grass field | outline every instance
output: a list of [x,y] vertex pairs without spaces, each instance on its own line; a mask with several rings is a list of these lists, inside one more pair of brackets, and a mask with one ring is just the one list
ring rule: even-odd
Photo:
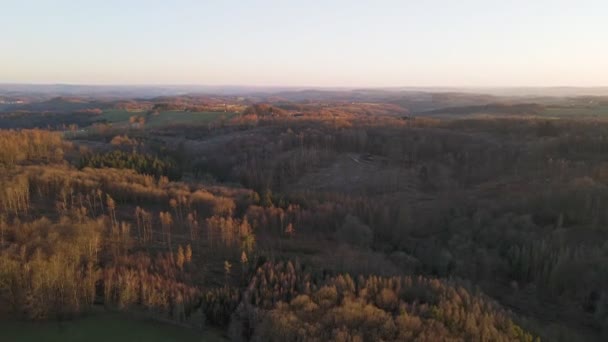
[[216,332],[208,332],[202,333],[189,329],[151,321],[132,318],[119,314],[112,314],[105,313],[62,323],[52,322],[37,323],[31,322],[0,321],[0,341],[5,342],[79,342],[83,341],[92,342],[170,342],[174,341],[185,342],[206,342],[225,341],[225,339]]
[[541,115],[545,116],[560,117],[574,117],[595,116],[604,117],[608,116],[608,106],[601,106],[563,106],[547,107]]
[[165,111],[158,114],[152,114],[148,115],[144,112],[133,112],[118,110],[113,110],[111,111],[105,111],[102,115],[103,118],[112,123],[128,123],[130,116],[144,116],[146,119],[146,126],[152,127],[156,127],[175,124],[204,124],[222,119],[231,119],[236,114],[229,112],[195,112],[173,111]]

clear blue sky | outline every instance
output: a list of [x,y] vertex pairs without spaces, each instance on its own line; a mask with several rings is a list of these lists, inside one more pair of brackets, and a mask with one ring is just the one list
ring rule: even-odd
[[122,84],[280,85],[328,86],[608,86],[608,1],[516,0],[491,1],[379,0],[272,1],[268,0],[121,0],[0,0],[0,82],[41,83]]

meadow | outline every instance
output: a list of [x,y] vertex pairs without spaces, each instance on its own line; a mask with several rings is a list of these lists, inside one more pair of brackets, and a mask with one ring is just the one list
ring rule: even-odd
[[590,105],[588,106],[577,105],[573,106],[552,106],[545,108],[541,114],[542,116],[557,117],[603,117],[608,116],[608,106],[604,105]]
[[203,342],[225,341],[223,337],[212,331],[201,334],[195,331],[168,324],[155,322],[151,320],[138,319],[124,314],[104,313],[89,316],[75,320],[59,322],[54,321],[38,322],[10,321],[0,320],[0,329],[2,333],[2,341],[11,342],[45,341],[50,342],[75,342],[79,341],[100,342],[110,341],[117,342],[168,342],[172,341],[195,342]]

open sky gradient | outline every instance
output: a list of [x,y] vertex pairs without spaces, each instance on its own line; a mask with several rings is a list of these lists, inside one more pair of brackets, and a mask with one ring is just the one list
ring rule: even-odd
[[0,0],[0,82],[33,83],[120,84],[164,84],[328,86],[608,86],[608,1],[521,0],[501,1],[473,0],[450,1],[376,0],[275,1],[269,0],[171,0],[95,0]]

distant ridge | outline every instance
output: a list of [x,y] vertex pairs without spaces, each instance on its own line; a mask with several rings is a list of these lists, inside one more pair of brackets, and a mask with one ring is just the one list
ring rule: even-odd
[[112,85],[60,84],[36,84],[0,83],[0,95],[9,96],[14,96],[38,94],[51,97],[70,96],[99,96],[121,98],[171,96],[193,94],[242,95],[269,95],[273,94],[312,95],[321,97],[350,96],[355,93],[371,94],[411,92],[426,93],[452,93],[481,94],[497,96],[520,97],[566,97],[589,96],[608,96],[608,87],[573,87],[569,86],[557,87],[420,87],[409,86],[405,87],[349,87],[277,86],[218,85]]

